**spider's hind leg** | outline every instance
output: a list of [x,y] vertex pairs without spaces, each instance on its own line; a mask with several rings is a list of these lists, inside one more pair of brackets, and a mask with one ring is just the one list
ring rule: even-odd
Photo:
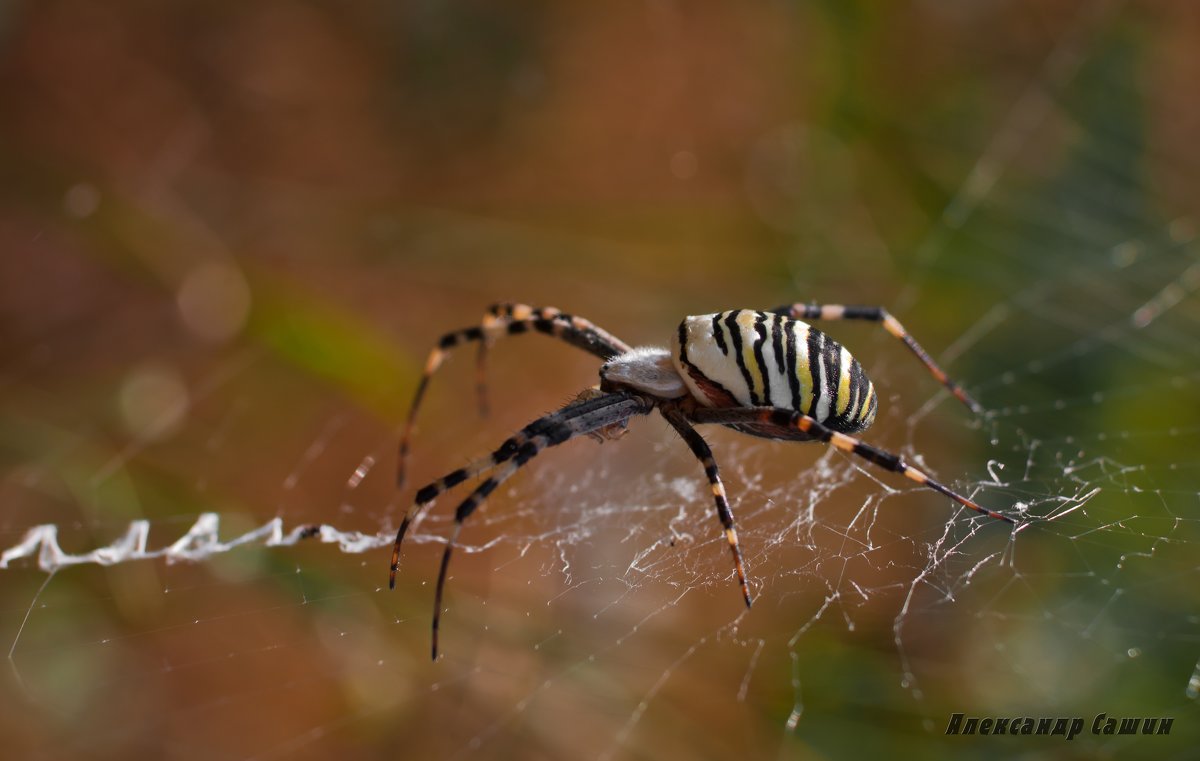
[[806,304],[796,303],[779,307],[771,311],[794,319],[811,320],[863,320],[879,323],[891,335],[902,342],[925,366],[933,377],[974,413],[981,414],[986,410],[946,374],[894,316],[882,307],[874,306],[830,304]]
[[798,430],[845,453],[854,455],[933,490],[980,514],[1012,524],[1018,523],[1013,518],[984,507],[941,484],[923,472],[907,464],[900,455],[877,448],[851,436],[835,431],[812,417],[786,408],[751,407],[747,408],[698,408],[688,413],[691,423],[732,425],[751,424]]

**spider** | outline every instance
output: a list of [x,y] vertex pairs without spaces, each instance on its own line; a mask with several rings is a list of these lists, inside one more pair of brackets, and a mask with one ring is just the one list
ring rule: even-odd
[[479,342],[477,390],[481,412],[487,409],[484,379],[486,352],[495,338],[536,330],[601,357],[600,382],[554,413],[540,417],[504,441],[495,451],[443,476],[418,490],[398,529],[391,558],[389,588],[394,588],[402,542],[409,528],[437,496],[474,476],[493,471],[458,507],[442,558],[436,585],[432,626],[432,657],[436,661],[443,596],[450,558],[465,520],[506,480],[542,451],[587,433],[602,440],[622,435],[630,419],[657,410],[678,433],[704,468],[746,606],[753,604],[732,512],[711,448],[693,426],[697,424],[720,424],[746,434],[772,439],[822,442],[906,477],[988,517],[1015,524],[1014,519],[979,505],[904,462],[899,455],[873,447],[850,435],[869,428],[877,411],[877,395],[859,362],[835,340],[802,320],[864,320],[880,323],[887,332],[904,343],[939,382],[976,414],[984,409],[947,376],[893,316],[879,306],[792,304],[769,311],[738,310],[686,317],[679,325],[669,348],[632,347],[587,320],[550,307],[537,308],[516,302],[492,305],[480,325],[445,334],[430,353],[414,397],[398,449],[397,488],[404,487],[407,454],[417,412],[429,382],[452,348],[467,342]]

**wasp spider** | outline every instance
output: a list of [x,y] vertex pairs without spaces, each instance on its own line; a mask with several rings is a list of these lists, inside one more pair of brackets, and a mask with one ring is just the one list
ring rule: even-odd
[[630,418],[657,410],[680,435],[703,466],[746,606],[752,603],[732,512],[712,451],[693,424],[721,424],[747,434],[774,439],[823,442],[906,477],[988,517],[1014,523],[1011,518],[978,505],[911,466],[898,455],[871,446],[850,435],[866,429],[874,420],[878,404],[876,391],[861,366],[844,347],[803,320],[864,320],[876,322],[910,349],[940,383],[975,413],[983,409],[945,374],[896,319],[881,307],[791,304],[769,312],[738,310],[684,318],[673,337],[670,349],[654,347],[633,348],[587,320],[553,309],[504,302],[490,308],[480,325],[444,335],[429,355],[399,446],[397,483],[403,486],[405,461],[417,411],[430,379],[452,348],[467,342],[478,342],[478,390],[481,409],[486,410],[483,375],[487,349],[497,337],[538,330],[601,357],[600,383],[563,408],[538,419],[504,441],[497,450],[420,488],[398,529],[391,560],[389,587],[394,587],[402,541],[412,522],[443,492],[475,476],[492,471],[456,509],[454,527],[443,552],[435,593],[432,654],[437,659],[440,616],[449,561],[463,523],[501,483],[543,450],[584,434],[608,439],[622,433]]

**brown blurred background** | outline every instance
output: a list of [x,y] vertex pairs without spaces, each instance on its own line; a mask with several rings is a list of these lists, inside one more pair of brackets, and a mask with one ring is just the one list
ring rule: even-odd
[[[1191,269],[1200,176],[1194,103],[1200,14],[1186,3],[976,2],[857,3],[107,2],[45,0],[0,6],[0,546],[15,545],[32,525],[54,523],[66,552],[89,552],[149,519],[151,548],[174,543],[204,511],[219,513],[223,540],[275,518],[388,537],[411,496],[392,489],[395,438],[428,348],[443,331],[474,324],[494,300],[549,304],[586,316],[632,343],[665,343],[682,315],[808,300],[886,305],[993,413],[980,421],[954,406],[903,350],[868,326],[829,326],[868,365],[886,405],[871,436],[995,507],[1049,517],[1077,502],[1084,508],[1019,535],[960,516],[942,501],[822,450],[710,433],[736,506],[759,603],[744,616],[696,463],[660,421],[639,422],[618,446],[580,442],[541,457],[473,519],[452,569],[441,662],[427,663],[431,586],[454,499],[444,500],[406,553],[397,591],[385,591],[387,548],[351,555],[320,541],[273,549],[254,543],[194,564],[152,560],[42,572],[28,559],[0,573],[0,627],[12,666],[0,692],[0,752],[10,758],[811,758],[849,755],[1091,757],[1128,751],[1186,758],[1196,739],[1195,701],[1184,690],[1196,658],[1196,281]],[[498,345],[491,366],[493,415],[480,422],[474,407],[471,351],[451,360],[431,390],[414,448],[412,484],[441,475],[595,381],[595,360],[535,336]],[[943,737],[950,711],[979,715],[1177,715],[1176,736],[1135,741]]]

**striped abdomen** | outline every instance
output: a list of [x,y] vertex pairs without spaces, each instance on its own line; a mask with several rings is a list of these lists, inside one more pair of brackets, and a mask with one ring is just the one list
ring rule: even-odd
[[673,340],[672,353],[677,369],[695,398],[708,407],[748,407],[767,406],[789,409],[809,415],[835,431],[852,434],[870,426],[878,407],[875,389],[858,362],[838,342],[804,322],[776,314],[745,310],[685,317]]

